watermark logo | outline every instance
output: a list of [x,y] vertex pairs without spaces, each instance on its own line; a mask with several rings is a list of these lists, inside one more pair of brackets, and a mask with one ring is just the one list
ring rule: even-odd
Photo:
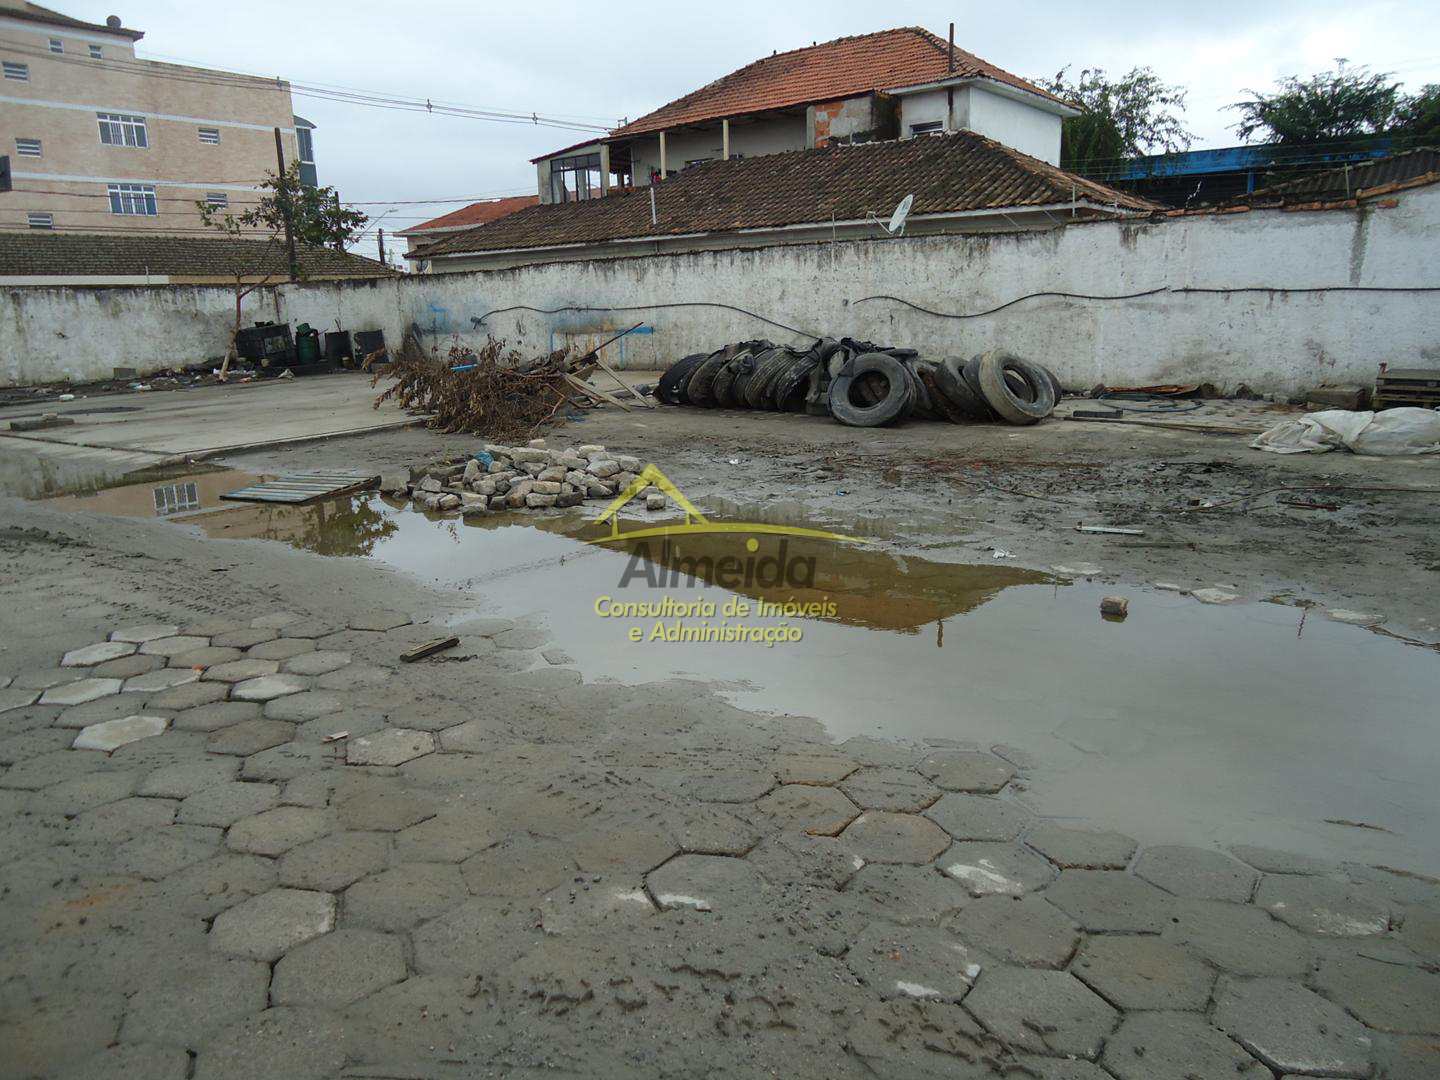
[[[813,542],[866,543],[863,539],[824,530],[759,522],[711,521],[654,464],[649,464],[603,511],[596,523],[610,526],[607,534],[586,539],[587,543],[628,551],[629,556],[618,583],[620,589],[640,585],[655,589],[692,588],[710,583],[738,593],[720,604],[711,599],[685,600],[666,595],[657,600],[623,601],[607,595],[597,598],[595,611],[604,618],[654,619],[648,630],[640,624],[629,627],[631,641],[754,642],[768,646],[802,638],[801,630],[787,621],[793,618],[835,618],[836,602],[815,590],[817,559]],[[621,530],[619,511],[653,485],[667,495],[685,514],[683,522]],[[776,625],[750,625],[745,619],[782,620]],[[775,544],[761,544],[767,538],[778,538]]]

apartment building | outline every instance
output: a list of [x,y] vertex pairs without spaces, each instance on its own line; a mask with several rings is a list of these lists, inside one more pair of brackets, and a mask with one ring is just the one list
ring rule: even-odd
[[102,26],[18,0],[0,0],[0,154],[8,157],[13,191],[0,193],[0,230],[49,230],[106,234],[134,232],[197,236],[203,228],[197,201],[239,210],[254,200],[255,187],[278,165],[274,132],[278,127],[286,163],[298,159],[307,182],[314,183],[313,125],[294,115],[289,82],[136,58],[135,45],[144,35],[111,15]]

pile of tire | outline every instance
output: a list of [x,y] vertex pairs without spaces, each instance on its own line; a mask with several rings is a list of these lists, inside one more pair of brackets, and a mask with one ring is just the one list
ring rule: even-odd
[[706,408],[745,408],[827,415],[849,426],[874,427],[914,418],[964,423],[1003,421],[1019,425],[1036,423],[1052,412],[1063,391],[1050,369],[996,349],[967,360],[951,356],[939,361],[923,360],[914,349],[894,348],[858,340],[822,338],[809,350],[780,346],[765,340],[737,342],[711,353],[686,356],[669,367],[654,391],[661,403]]

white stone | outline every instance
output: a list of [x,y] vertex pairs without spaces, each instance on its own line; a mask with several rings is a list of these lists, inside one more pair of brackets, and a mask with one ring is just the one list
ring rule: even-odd
[[252,701],[265,701],[306,690],[310,684],[306,679],[290,674],[275,674],[247,680],[234,685],[230,694],[233,700]]
[[165,731],[169,723],[168,718],[138,714],[88,726],[82,729],[72,743],[74,749],[100,750],[109,753],[126,744],[161,734]]
[[602,479],[613,476],[621,471],[618,463],[612,460],[597,460],[591,462],[586,471],[596,477]]
[[201,672],[193,668],[174,668],[166,667],[126,679],[123,689],[129,692],[156,692],[194,682],[199,680]]
[[1234,602],[1240,599],[1239,595],[1217,588],[1201,588],[1193,591],[1190,595],[1203,603],[1210,604],[1225,604]]
[[40,699],[40,704],[77,705],[120,692],[123,684],[122,680],[111,678],[88,678],[50,688],[44,692]]
[[1370,626],[1380,625],[1385,621],[1385,617],[1377,614],[1345,609],[1327,609],[1325,613],[1328,618],[1334,621],[1353,625]]
[[139,644],[152,640],[174,636],[178,633],[179,627],[174,625],[160,624],[142,624],[114,630],[109,637],[111,641],[135,643]]
[[85,667],[126,656],[135,652],[137,645],[113,640],[95,644],[65,653],[61,661],[61,667]]
[[1185,587],[1179,584],[1168,582],[1160,582],[1158,581],[1154,583],[1154,587],[1159,590],[1175,592],[1183,594],[1188,591]]

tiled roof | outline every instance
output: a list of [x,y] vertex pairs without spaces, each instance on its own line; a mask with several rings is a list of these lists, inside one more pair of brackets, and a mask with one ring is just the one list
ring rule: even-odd
[[0,3],[0,15],[73,29],[104,32],[138,40],[144,36],[144,32],[122,27],[115,27],[83,21],[35,4],[24,2]]
[[[1440,181],[1440,148],[1419,148],[1370,161],[1313,173],[1301,178],[1264,187],[1242,197],[1236,201],[1254,204],[1262,204],[1277,201],[1291,203],[1354,198],[1372,189]],[[1283,160],[1276,165],[1283,171]]]
[[905,27],[858,36],[848,37],[767,57],[748,65],[611,132],[612,138],[649,133],[683,124],[850,97],[873,91],[923,84],[951,77],[987,77],[1059,103],[1059,99],[1033,84],[957,47],[954,74],[949,73],[947,42],[921,27]]
[[462,208],[397,232],[396,235],[402,237],[442,230],[451,230],[489,223],[516,211],[537,204],[539,200],[536,194],[476,202]]
[[[288,263],[284,245],[258,241],[140,234],[114,235],[26,231],[0,233],[0,275],[81,275],[232,276],[238,272],[248,277],[269,274],[288,277]],[[303,278],[374,277],[396,273],[376,260],[328,249],[301,249],[298,255]]]
[[848,145],[711,162],[692,167],[654,186],[659,224],[651,224],[650,190],[643,188],[588,201],[537,205],[461,235],[444,238],[416,252],[417,256],[596,243],[617,239],[775,227],[794,224],[860,220],[872,213],[886,217],[907,193],[915,196],[911,215],[1064,204],[1077,200],[1147,212],[1162,208],[1145,200],[1074,175],[969,131],[947,135]]

